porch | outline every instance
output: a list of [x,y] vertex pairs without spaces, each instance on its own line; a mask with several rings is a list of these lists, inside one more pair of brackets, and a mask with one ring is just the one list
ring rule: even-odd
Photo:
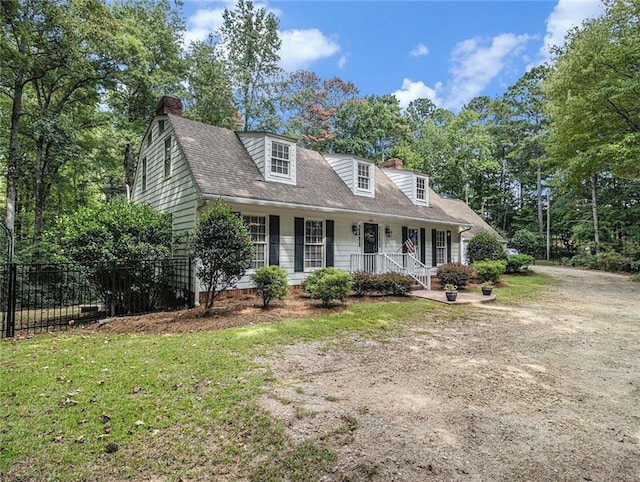
[[431,290],[431,276],[436,275],[436,268],[428,267],[410,253],[370,253],[366,254],[351,254],[350,259],[350,272],[363,272],[375,274],[381,274],[390,272],[402,274],[410,277],[418,284],[427,290]]

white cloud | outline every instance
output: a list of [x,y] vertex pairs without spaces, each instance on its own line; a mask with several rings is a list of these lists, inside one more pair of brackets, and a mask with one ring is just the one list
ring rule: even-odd
[[215,32],[220,25],[222,25],[224,8],[220,8],[216,9],[198,9],[195,14],[188,18],[187,23],[187,30],[184,39],[186,45],[188,45],[192,42],[205,40],[209,34]]
[[392,93],[398,100],[401,108],[406,109],[411,101],[421,98],[428,98],[437,105],[443,104],[442,100],[438,98],[438,91],[442,89],[442,85],[439,81],[434,88],[429,87],[421,81],[413,82],[411,79],[405,78],[400,89]]
[[414,57],[423,56],[425,56],[429,54],[429,50],[423,43],[419,43],[418,45],[411,50],[410,55]]
[[550,59],[550,49],[554,46],[562,46],[564,43],[565,36],[572,28],[580,26],[585,19],[599,17],[604,11],[604,4],[599,0],[558,0],[557,4],[546,20],[547,27],[543,45],[540,50],[540,63]]
[[343,55],[339,58],[338,63],[338,67],[339,69],[343,69],[346,64],[347,60],[347,56],[345,55]]
[[289,30],[280,32],[280,37],[282,41],[282,45],[279,54],[281,58],[280,65],[285,71],[293,71],[306,68],[314,62],[320,59],[327,58],[332,56],[340,51],[340,46],[336,41],[326,36],[319,30],[314,28],[305,30]]
[[528,35],[517,35],[506,33],[494,37],[488,44],[484,39],[478,38],[469,39],[459,43],[453,50],[451,60],[452,65],[451,72],[453,76],[446,98],[445,107],[452,109],[459,109],[470,100],[480,94],[485,87],[505,68],[507,58],[516,54],[521,53],[526,43],[535,38]]

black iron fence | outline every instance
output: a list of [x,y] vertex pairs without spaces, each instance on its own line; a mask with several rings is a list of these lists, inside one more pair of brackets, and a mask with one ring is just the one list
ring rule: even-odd
[[27,264],[11,263],[0,264],[0,315],[2,319],[2,330],[0,337],[12,337],[20,333],[25,334],[67,329],[71,325],[83,323],[106,317],[145,313],[153,311],[177,309],[193,306],[194,300],[191,258],[174,258],[165,260],[143,260],[125,265],[114,263],[95,263],[82,266],[70,263]]

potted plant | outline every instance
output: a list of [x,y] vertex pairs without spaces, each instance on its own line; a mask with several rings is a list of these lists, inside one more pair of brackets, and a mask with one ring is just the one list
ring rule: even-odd
[[458,292],[457,293],[457,288],[458,287],[453,284],[446,284],[444,287],[446,297],[447,301],[451,302],[456,301],[457,296]]
[[491,282],[490,281],[486,281],[481,284],[482,295],[488,296],[491,295],[493,286]]

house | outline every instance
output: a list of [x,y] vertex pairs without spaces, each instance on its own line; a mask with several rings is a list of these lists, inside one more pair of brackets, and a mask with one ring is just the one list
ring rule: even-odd
[[[176,255],[188,254],[188,240],[200,215],[219,199],[224,200],[248,225],[255,252],[254,268],[269,265],[280,265],[287,271],[290,284],[299,286],[311,271],[323,267],[334,266],[348,271],[401,272],[409,275],[426,288],[430,288],[430,276],[441,263],[461,261],[461,234],[473,226],[469,222],[447,210],[446,205],[430,188],[427,176],[402,169],[401,161],[393,159],[377,165],[372,161],[346,154],[324,154],[297,146],[294,139],[264,132],[238,132],[182,118],[182,105],[179,99],[165,96],[160,101],[140,147],[138,166],[132,191],[132,201],[149,204],[161,211],[170,213],[178,241]],[[238,289],[251,288],[250,271],[238,284]]]
[[433,202],[441,205],[442,209],[455,216],[465,220],[472,225],[460,232],[461,236],[459,247],[460,249],[459,258],[463,264],[467,264],[467,247],[470,240],[477,234],[483,232],[489,233],[493,236],[506,248],[507,240],[490,225],[467,204],[463,200],[442,198],[436,195]]

